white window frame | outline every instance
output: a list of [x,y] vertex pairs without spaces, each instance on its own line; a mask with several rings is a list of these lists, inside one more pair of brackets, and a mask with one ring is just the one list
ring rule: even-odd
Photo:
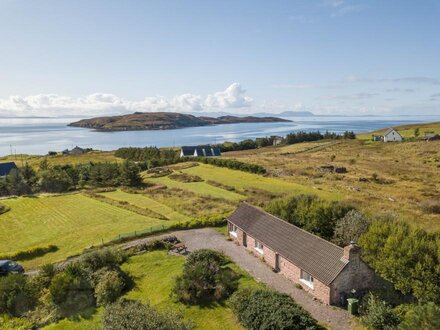
[[306,272],[301,269],[300,274],[300,281],[312,289],[314,288],[314,279],[310,274]]
[[238,227],[235,225],[231,223],[230,225],[230,229],[229,234],[234,237],[237,238],[238,236],[237,231]]
[[260,242],[257,240],[255,240],[255,245],[254,249],[259,253],[262,255],[264,254],[264,245]]

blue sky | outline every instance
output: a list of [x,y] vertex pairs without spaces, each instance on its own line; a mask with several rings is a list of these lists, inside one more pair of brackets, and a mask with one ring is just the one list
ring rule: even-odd
[[141,111],[226,111],[235,113],[276,112],[290,110],[345,114],[440,114],[440,0],[404,1],[335,0],[287,1],[198,1],[70,0],[0,0],[0,115],[14,116],[37,115],[87,115]]

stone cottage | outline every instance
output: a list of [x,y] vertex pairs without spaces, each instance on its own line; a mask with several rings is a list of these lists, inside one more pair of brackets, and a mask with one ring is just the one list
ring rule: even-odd
[[282,274],[293,282],[298,284],[312,295],[326,304],[336,305],[340,303],[342,298],[353,290],[360,291],[375,287],[383,283],[371,268],[361,260],[361,249],[354,243],[342,248],[334,244],[295,226],[247,203],[242,203],[228,219],[228,230],[231,238],[256,256],[262,258],[273,270]]

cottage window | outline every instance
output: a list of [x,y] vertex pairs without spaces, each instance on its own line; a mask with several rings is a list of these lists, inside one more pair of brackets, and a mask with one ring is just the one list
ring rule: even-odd
[[314,285],[313,281],[314,281],[313,277],[308,273],[302,270],[301,269],[300,277],[300,281],[308,286],[313,289]]
[[258,253],[262,254],[264,253],[263,250],[263,244],[260,242],[256,240],[255,241],[255,249]]
[[233,225],[235,224],[230,224],[230,228],[229,232],[231,236],[237,237],[238,236],[237,233],[237,226]]

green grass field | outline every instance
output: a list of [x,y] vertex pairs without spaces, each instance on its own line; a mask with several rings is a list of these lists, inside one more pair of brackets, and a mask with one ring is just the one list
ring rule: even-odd
[[319,190],[312,187],[299,184],[294,182],[289,178],[277,179],[279,178],[268,177],[231,169],[217,167],[210,165],[201,164],[200,166],[189,168],[182,171],[193,175],[197,175],[201,177],[205,180],[214,180],[223,184],[228,185],[240,190],[255,188],[275,193],[310,194],[316,194],[324,198],[333,199],[338,199],[338,194],[329,191]]
[[115,200],[127,202],[138,207],[147,208],[166,217],[172,221],[176,221],[177,222],[182,221],[186,221],[190,219],[189,217],[177,212],[170,207],[151,198],[150,198],[143,194],[133,194],[124,192],[120,190],[117,190],[112,192],[103,193],[101,194],[105,196]]
[[[223,189],[210,185],[205,182],[195,182],[187,183],[174,180],[170,179],[167,175],[163,177],[155,178],[148,178],[147,181],[151,182],[164,184],[168,187],[172,187],[190,191],[198,194],[212,197],[217,198],[222,198],[227,199],[233,201],[237,201],[244,200],[246,197],[240,194]],[[182,170],[182,172],[195,174],[201,176],[199,174],[199,170],[203,170],[204,165],[200,165],[192,168]],[[204,180],[209,180],[209,178],[207,179]],[[190,170],[194,169],[194,171]]]
[[0,254],[7,254],[21,250],[26,250],[33,247],[42,247],[53,244],[59,247],[59,251],[28,261],[22,262],[26,268],[32,268],[48,262],[55,262],[80,252],[85,248],[94,245],[98,245],[114,238],[119,234],[136,230],[140,230],[165,223],[165,221],[140,215],[84,196],[80,194],[70,194],[61,196],[47,197],[21,198],[2,200],[2,203],[11,207],[10,211],[0,216]]
[[72,165],[93,162],[121,162],[124,160],[114,156],[114,153],[110,151],[94,151],[80,155],[63,155],[59,154],[55,156],[26,155],[7,156],[0,157],[0,163],[3,162],[13,161],[20,167],[27,162],[31,167],[38,168],[40,161],[46,158],[48,161],[49,165],[55,166],[56,165],[63,165],[68,164]]
[[[173,300],[170,296],[175,277],[181,273],[184,261],[184,257],[168,255],[166,251],[156,251],[132,257],[121,267],[135,279],[135,288],[125,295],[126,298],[139,300],[152,305],[160,309],[166,309],[171,308],[179,311],[184,315],[185,319],[190,320],[196,325],[196,329],[216,330],[219,329],[243,329],[238,323],[232,312],[225,303],[214,303],[210,305],[202,306],[187,306]],[[81,318],[77,320],[64,320],[56,324],[46,327],[45,330],[58,330],[65,329],[86,330],[93,329],[99,326],[102,310],[98,309],[96,313],[86,318]],[[262,286],[234,264],[228,265],[242,275],[239,281],[239,287],[251,287]]]

